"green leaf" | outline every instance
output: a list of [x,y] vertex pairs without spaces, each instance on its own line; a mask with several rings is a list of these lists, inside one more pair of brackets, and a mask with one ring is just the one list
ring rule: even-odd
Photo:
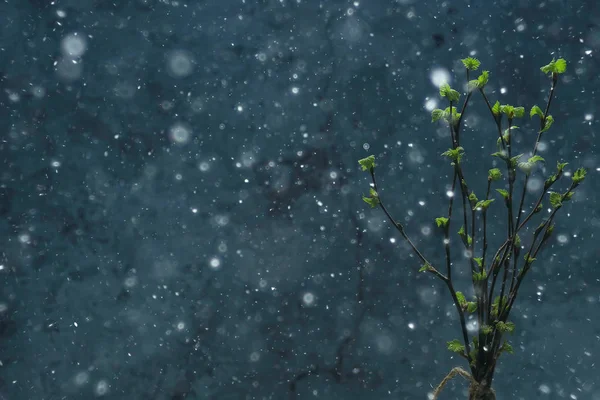
[[531,257],[529,253],[526,253],[524,257],[526,264],[532,264],[536,259],[537,258]]
[[471,192],[468,197],[468,198],[470,202],[473,202],[477,203],[478,201],[478,199],[474,192]]
[[[543,241],[544,240],[545,240],[551,236],[554,230],[555,225],[553,224],[554,225],[549,226],[544,233]],[[536,260],[534,259],[533,259],[534,261]]]
[[363,196],[362,198],[364,202],[365,202],[371,206],[371,208],[376,208],[380,203],[379,198],[377,197],[367,197]]
[[487,277],[487,273],[484,269],[483,271],[473,273],[473,281],[481,281],[486,279]]
[[515,328],[515,324],[511,322],[506,322],[498,321],[496,325],[496,327],[500,332],[505,333],[513,333]]
[[481,332],[486,335],[491,334],[493,332],[493,328],[491,326],[487,325],[482,325],[481,328]]
[[558,176],[556,175],[551,175],[545,180],[544,189],[545,190],[547,190],[551,185],[555,183],[558,178]]
[[489,79],[489,71],[484,70],[481,75],[477,78],[478,88],[481,89],[488,83]]
[[463,293],[459,291],[457,291],[456,294],[457,299],[460,306],[462,307],[466,306],[467,302],[465,297]]
[[525,162],[519,162],[518,165],[519,169],[522,171],[527,175],[528,175],[532,172],[534,165],[533,163]]
[[508,191],[504,189],[496,189],[496,191],[502,195],[505,200],[507,200],[509,195]]
[[474,90],[479,88],[479,84],[478,80],[470,80],[467,84],[467,90],[468,92],[472,92]]
[[419,272],[426,272],[432,270],[433,268],[429,263],[425,263],[419,270]]
[[524,114],[524,108],[522,107],[515,107],[511,105],[504,105],[500,107],[500,111],[504,114],[510,119],[519,118],[523,116]]
[[465,348],[465,347],[459,340],[455,339],[454,340],[447,342],[447,346],[448,350],[461,354],[464,354]]
[[466,69],[473,71],[478,69],[481,63],[478,59],[470,57],[461,60]]
[[557,60],[553,59],[550,63],[540,68],[541,71],[546,74],[553,73],[560,74],[565,72],[567,64],[565,60],[561,58]]
[[540,107],[536,105],[534,105],[531,109],[530,113],[530,117],[534,117],[532,116],[537,115],[541,118],[545,117],[544,116],[544,114]]
[[548,115],[545,120],[544,123],[544,128],[540,131],[543,132],[544,132],[548,130],[552,125],[554,121],[553,117],[550,115]]
[[550,192],[550,203],[553,208],[559,208],[561,205],[562,207],[562,196],[560,193],[554,192]]
[[380,203],[380,201],[377,193],[374,188],[371,187],[369,193],[370,197],[366,197],[364,196],[362,197],[363,201],[370,205],[372,209],[373,208],[377,207]]
[[496,181],[502,178],[502,174],[499,168],[493,168],[488,171],[488,180],[492,181]]
[[[519,128],[518,126],[514,125],[511,126],[511,127],[504,130],[504,134],[502,136],[502,140],[505,142],[503,143],[508,143],[510,137],[510,133],[511,131]],[[497,146],[499,146],[501,144],[500,139],[499,137],[497,141]],[[498,147],[499,149],[501,148],[499,147]]]
[[572,177],[572,180],[573,184],[577,185],[583,181],[584,181],[587,171],[585,168],[580,168],[576,170]]
[[491,312],[492,316],[497,316],[498,314],[498,310],[503,308],[507,302],[508,300],[506,295],[502,297],[502,302],[500,299],[500,295],[495,298],[493,303]]
[[472,240],[471,236],[466,234],[464,225],[463,227],[462,225],[460,229],[459,228],[458,234],[461,238],[462,239],[464,244],[468,246],[469,246],[472,244]]
[[487,210],[489,206],[494,200],[495,199],[487,199],[489,200],[484,200],[477,202],[473,208],[473,210]]
[[529,162],[534,163],[541,162],[545,162],[545,159],[542,157],[538,155],[536,155],[534,156],[529,158],[528,161]]
[[499,102],[500,101],[496,101],[496,102],[492,108],[492,113],[496,116],[500,115],[501,111],[501,106]]
[[469,357],[470,357],[472,361],[471,361],[470,365],[474,367],[476,364],[479,347],[478,344],[479,341],[477,336],[473,336],[471,350],[469,353]]
[[467,305],[467,312],[472,313],[474,313],[477,309],[477,303],[475,302],[468,302]]
[[477,263],[478,267],[482,267],[482,264],[483,258],[479,257],[473,257],[473,260]]
[[362,171],[367,171],[367,170],[371,171],[374,169],[375,165],[375,159],[374,155],[369,155],[371,156],[358,160],[359,163],[362,168]]
[[574,192],[572,191],[567,191],[563,196],[563,202],[571,200],[572,196],[573,198]]
[[461,146],[452,149],[449,149],[443,153],[442,152],[442,156],[445,156],[455,162],[460,162],[461,159],[464,154],[464,150]]
[[456,103],[459,101],[460,97],[460,93],[457,91],[452,89],[448,96],[449,101]]
[[518,107],[514,108],[514,117],[517,118],[522,118],[524,115],[525,110],[524,107]]
[[468,91],[472,91],[475,89],[483,89],[488,82],[489,80],[489,71],[483,71],[481,75],[475,80],[472,80],[468,82]]
[[[542,221],[536,228],[534,232],[534,235],[538,235],[541,231],[541,230],[545,228],[546,224],[547,221]],[[527,253],[526,257],[528,255]],[[526,258],[525,258],[526,260],[528,259]]]
[[519,154],[519,155],[514,156],[510,158],[509,163],[509,164],[511,168],[515,168],[518,164],[518,160],[523,156],[523,154]]
[[440,96],[443,97],[447,98],[450,102],[454,103],[458,102],[460,96],[459,92],[453,89],[448,85],[450,84],[444,83],[440,88]]
[[[505,161],[508,160],[508,156],[506,151],[502,150],[503,151],[496,152],[491,154],[492,156],[497,157]],[[500,140],[499,138],[498,140]]]
[[555,59],[553,59],[550,63],[540,68],[541,71],[545,74],[547,74],[553,72],[554,65],[555,63]]
[[501,157],[499,158],[505,159],[506,150],[504,148],[505,143],[506,145],[506,141],[504,138],[504,134],[502,137],[498,137],[496,141],[496,145],[498,150],[498,152],[491,154],[494,156]]
[[499,349],[499,353],[506,352],[512,354],[514,353],[514,351],[511,345],[506,341],[505,341]]
[[461,113],[458,113],[457,109],[454,105],[451,110],[448,106],[444,111],[444,120],[447,122],[455,123],[460,119]]
[[517,235],[519,234],[515,235],[514,242],[514,246],[516,247],[520,247],[521,245],[521,239],[519,235]]
[[445,217],[439,217],[435,219],[435,221],[437,225],[437,227],[441,227],[444,228],[448,226],[449,219]]
[[568,164],[569,163],[563,162],[557,162],[557,173],[562,173],[564,169]]
[[508,105],[508,104],[506,105],[502,105],[500,109],[501,112],[506,115],[511,119],[514,117],[514,106]]
[[527,162],[522,162],[518,164],[519,168],[528,175],[529,175],[537,162],[545,162],[544,158],[540,156],[536,155],[528,159]]
[[555,63],[555,72],[559,74],[566,72],[567,63],[565,59],[559,58]]
[[432,122],[436,122],[439,120],[444,118],[445,116],[445,114],[443,110],[439,109],[434,109],[432,112]]

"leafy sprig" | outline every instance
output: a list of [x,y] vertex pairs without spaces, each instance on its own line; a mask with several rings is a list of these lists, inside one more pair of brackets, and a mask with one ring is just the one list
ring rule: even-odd
[[[502,339],[503,335],[514,332],[516,326],[508,319],[523,280],[554,231],[554,220],[558,210],[573,198],[576,188],[586,179],[586,170],[581,167],[572,173],[570,186],[565,190],[551,190],[565,174],[566,162],[557,162],[556,171],[545,179],[543,188],[528,211],[525,202],[529,179],[547,161],[537,153],[541,138],[554,125],[554,118],[549,112],[559,75],[567,71],[565,59],[552,60],[540,70],[551,77],[552,84],[545,108],[535,105],[530,108],[529,116],[539,118],[540,123],[533,149],[524,162],[523,154],[513,155],[514,138],[520,131],[513,121],[526,115],[524,107],[490,101],[485,91],[490,75],[485,69],[476,79],[470,79],[470,73],[479,69],[482,63],[470,56],[462,60],[467,76],[467,94],[462,107],[458,106],[461,94],[447,84],[440,85],[439,93],[449,104],[448,108],[432,110],[432,122],[445,122],[450,129],[451,147],[441,154],[449,160],[453,169],[452,191],[459,190],[462,200],[462,214],[453,219],[454,195],[449,198],[448,214],[435,218],[435,224],[444,233],[444,250],[446,261],[446,274],[442,272],[419,251],[408,236],[403,225],[393,219],[378,194],[375,176],[375,159],[372,155],[359,161],[362,170],[370,172],[373,183],[368,196],[363,196],[363,200],[372,207],[380,207],[410,246],[422,263],[419,271],[432,273],[446,284],[456,307],[462,331],[462,340],[455,339],[447,343],[448,349],[467,358],[473,378],[485,376],[491,379],[498,357],[504,352],[513,353],[512,345]],[[492,154],[504,167],[488,169],[487,190],[481,199],[469,187],[463,168],[465,151],[461,144],[460,132],[467,106],[476,92],[480,93],[496,125],[496,151]],[[457,217],[463,224],[456,232],[467,252],[475,298],[469,302],[463,293],[454,288],[450,241],[451,225]],[[506,239],[493,255],[488,254],[488,211],[494,204],[494,199],[489,197],[493,188],[502,198],[506,211]],[[529,222],[542,211],[545,198],[551,208],[526,242],[522,241],[520,233]],[[465,313],[474,314],[480,328],[470,341],[466,326]],[[506,183],[496,188],[503,177]],[[517,179],[518,175],[522,177],[522,186]],[[518,184],[522,190],[518,197]]]

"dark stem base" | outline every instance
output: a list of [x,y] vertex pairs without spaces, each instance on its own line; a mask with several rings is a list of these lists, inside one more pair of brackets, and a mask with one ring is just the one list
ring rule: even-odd
[[475,385],[472,383],[469,388],[469,395],[468,400],[496,400],[496,396],[494,390],[489,387],[482,385],[477,384]]

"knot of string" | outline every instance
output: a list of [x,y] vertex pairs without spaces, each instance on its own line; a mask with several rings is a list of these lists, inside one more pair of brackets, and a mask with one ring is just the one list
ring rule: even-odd
[[459,367],[455,367],[447,374],[433,392],[432,400],[437,400],[439,395],[446,384],[452,379],[458,375],[462,376],[465,379],[471,384],[469,389],[470,393],[477,393],[484,390],[483,386],[472,377],[468,372],[463,369]]

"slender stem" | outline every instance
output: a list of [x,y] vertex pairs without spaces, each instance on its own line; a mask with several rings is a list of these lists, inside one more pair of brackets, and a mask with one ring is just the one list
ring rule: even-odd
[[[444,230],[444,243],[446,259],[447,272],[447,276],[450,281],[452,278],[451,261],[450,244],[450,240],[449,236],[452,214],[453,208],[453,204],[454,196],[452,195],[449,200],[448,215],[448,222]],[[458,176],[456,171],[454,171],[454,175],[451,189],[451,193],[454,193],[457,177]]]
[[[456,137],[457,143],[459,143],[460,131],[461,124],[463,119],[465,115],[465,112],[469,103],[469,101],[472,95],[472,91],[469,91],[466,98],[457,123],[456,130]],[[467,68],[466,73],[467,82],[469,82],[470,72]]]
[[[430,267],[426,270],[432,273],[446,283],[455,304],[459,317],[462,331],[463,339],[465,343],[465,356],[471,365],[470,346],[466,325],[466,320],[461,306],[456,294],[452,281],[437,270],[416,247],[406,233],[402,224],[395,221],[381,200],[381,198],[378,193],[380,207],[388,218],[400,233],[410,246],[414,252],[424,264]],[[370,170],[375,192],[378,192],[374,169]]]
[[513,255],[512,259],[513,265],[511,273],[511,281],[509,289],[509,293],[511,293],[514,287],[515,282],[517,274],[518,266],[518,258],[520,251],[520,247],[518,247],[516,243],[513,247]]
[[502,250],[504,251],[502,257],[497,261],[499,262],[494,261],[492,262],[491,271],[493,277],[491,286],[489,292],[490,300],[488,303],[488,317],[491,321],[491,309],[493,301],[492,301],[495,285],[497,278],[498,273],[499,275],[500,268],[499,266],[503,265],[508,255],[508,250],[509,248],[507,244],[501,247],[496,254],[495,259],[497,259],[500,251]]
[[[549,237],[548,231],[554,219],[556,214],[561,207],[561,206],[554,208],[551,213],[547,220],[538,228],[534,234],[534,237],[528,253],[530,257],[535,258],[537,254],[540,250],[542,246],[547,240]],[[531,265],[526,263],[522,270],[517,279],[516,285],[511,294],[511,300],[510,304],[506,307],[506,318],[511,309],[518,292],[518,289],[526,273],[529,269]],[[544,235],[541,242],[532,254],[532,249],[535,242],[542,230],[544,230]],[[572,183],[565,195],[568,195],[575,190],[576,185]]]
[[[421,261],[425,264],[429,266],[428,271],[432,273],[437,276],[444,281],[448,281],[448,278],[438,271],[425,257],[416,247],[412,241],[407,235],[403,227],[400,223],[396,222],[388,211],[379,197],[379,204],[381,208],[385,214],[399,232],[411,247],[413,251]],[[372,169],[371,172],[372,179],[375,191],[378,192],[374,169]]]
[[[515,169],[511,162],[512,150],[511,144],[512,140],[511,128],[512,126],[512,119],[508,119],[507,140],[507,144],[508,154],[506,162],[509,186],[507,205],[507,218],[508,222],[507,231],[507,237],[509,238],[508,247],[508,253],[509,257],[514,252],[515,234],[513,216],[513,197],[515,174]],[[504,297],[508,275],[509,263],[508,257],[501,265],[504,267],[504,272],[501,285],[500,298],[501,304]]]
[[481,93],[488,108],[493,117],[498,129],[497,132],[503,149],[506,150],[506,143],[503,138],[501,130],[501,116],[497,116],[493,113],[493,109],[483,89],[480,89],[480,93]]
[[[487,250],[488,246],[487,229],[487,209],[484,209],[482,213],[483,225],[483,244],[482,255],[481,272],[485,271],[485,266]],[[487,276],[483,288],[484,289],[483,296],[483,301],[481,309],[484,314],[485,319],[485,310],[487,306],[488,301],[488,297],[487,286]],[[487,188],[485,200],[488,200],[489,198],[491,187],[491,179],[488,179],[488,183]],[[485,323],[489,323],[489,315],[487,320],[483,319]]]
[[[520,229],[531,217],[541,202],[547,188],[542,193],[532,211],[523,222],[523,225],[520,225],[520,221],[523,211],[523,207],[530,175],[526,173],[524,180],[516,221],[517,230],[515,236]],[[544,118],[540,118],[540,128],[533,148],[532,156],[537,155],[538,146],[540,142],[546,121],[555,91],[557,81],[553,75],[552,83],[543,117]],[[512,293],[515,282],[517,266],[517,258],[515,253],[515,257],[513,261],[513,271],[510,289]],[[518,253],[517,248],[514,252]]]
[[465,344],[465,356],[471,368],[472,372],[474,372],[474,367],[470,365],[472,364],[470,345],[467,331],[466,326],[466,320],[461,306],[459,302],[456,293],[451,280],[445,280],[446,284],[448,287],[456,307],[458,312],[461,325],[462,334],[463,336],[463,340]]
[[452,112],[453,108],[453,104],[450,100],[450,107],[449,105],[450,111],[449,123],[449,127],[452,143],[452,148],[456,148],[459,146],[459,142],[457,137],[455,136],[453,128],[453,114]]

